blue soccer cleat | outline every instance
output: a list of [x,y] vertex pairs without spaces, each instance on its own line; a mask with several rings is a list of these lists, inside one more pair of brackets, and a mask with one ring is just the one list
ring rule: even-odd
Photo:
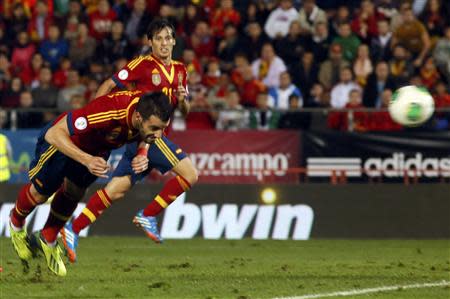
[[163,241],[159,233],[158,228],[158,224],[156,218],[157,217],[149,216],[144,216],[143,211],[144,210],[140,210],[133,219],[133,223],[137,226],[144,230],[144,231],[147,235],[147,236],[157,243],[162,243]]
[[73,230],[72,226],[72,222],[67,222],[65,226],[60,231],[63,243],[65,249],[70,262],[75,263],[77,258],[76,249],[78,245],[78,240],[79,236]]

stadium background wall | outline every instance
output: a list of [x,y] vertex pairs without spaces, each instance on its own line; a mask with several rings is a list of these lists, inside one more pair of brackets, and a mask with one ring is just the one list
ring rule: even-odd
[[[450,238],[450,198],[450,184],[423,184],[406,186],[402,184],[352,184],[335,186],[326,184],[286,185],[263,186],[259,185],[198,185],[184,197],[177,200],[161,218],[162,233],[167,238],[185,238],[200,237],[212,239],[222,238],[235,239],[246,237],[261,239],[269,238],[280,239],[340,238]],[[141,232],[132,225],[131,220],[136,211],[145,206],[159,189],[160,185],[139,184],[121,201],[117,203],[105,213],[89,231],[89,235],[133,235],[140,236]],[[19,183],[9,185],[0,185],[0,235],[7,235],[7,216],[19,189]],[[272,187],[277,194],[278,201],[275,206],[261,204],[260,199],[262,188]],[[44,224],[45,218],[32,217],[30,224],[35,229]],[[94,192],[101,184],[92,187],[89,193]]]

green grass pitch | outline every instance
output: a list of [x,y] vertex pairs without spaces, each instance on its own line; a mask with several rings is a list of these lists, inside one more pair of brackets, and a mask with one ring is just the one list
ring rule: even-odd
[[[450,253],[448,240],[319,240],[303,241],[211,240],[196,239],[190,240],[168,240],[162,245],[158,245],[145,238],[117,237],[90,237],[80,239],[77,264],[67,266],[68,274],[64,279],[53,276],[47,269],[43,257],[33,260],[30,264],[29,272],[25,273],[21,263],[14,253],[9,239],[0,237],[0,265],[3,269],[0,275],[0,298],[179,298],[267,298],[297,296],[388,286],[398,286],[450,280]],[[450,298],[450,289],[448,285],[429,288],[411,289],[398,289],[391,291],[354,296],[344,298],[434,298]]]

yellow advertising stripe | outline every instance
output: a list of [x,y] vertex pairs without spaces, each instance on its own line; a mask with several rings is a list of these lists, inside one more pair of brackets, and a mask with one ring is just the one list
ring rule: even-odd
[[175,164],[179,162],[179,159],[177,157],[162,139],[160,138],[159,140],[162,146],[168,153],[173,159],[175,162]]
[[99,114],[95,114],[89,115],[87,117],[88,120],[94,120],[100,118],[106,117],[112,115],[117,115],[121,114],[126,113],[126,109],[122,109],[122,110],[115,111],[113,110]]
[[163,209],[164,208],[168,207],[168,204],[166,202],[161,196],[157,195],[155,198],[155,201],[157,201]]
[[93,121],[92,121],[88,123],[92,124],[98,123],[110,120],[119,120],[126,117],[126,115],[122,115],[124,116],[118,116],[110,117],[106,118]]
[[62,221],[66,221],[71,217],[69,216],[65,216],[61,214],[58,213],[52,209],[49,211],[57,218]]
[[156,138],[155,143],[164,155],[174,167],[178,162],[175,156],[170,152],[170,148],[168,151],[167,145],[165,148],[165,144],[159,139],[157,139]]
[[106,197],[103,192],[104,191],[100,190],[97,192],[101,200],[106,208],[107,208],[111,205],[110,204],[106,198]]
[[[51,146],[52,149],[53,150],[49,151],[47,150],[44,155],[43,154],[38,162],[38,163],[33,169],[29,171],[29,177],[30,179],[34,177],[40,170],[45,163],[57,150],[54,146]],[[46,152],[48,151],[48,153]]]
[[87,208],[84,208],[82,211],[82,213],[88,217],[92,224],[96,219],[96,216]]

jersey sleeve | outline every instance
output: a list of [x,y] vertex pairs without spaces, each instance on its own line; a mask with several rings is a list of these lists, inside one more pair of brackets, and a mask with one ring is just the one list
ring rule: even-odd
[[124,88],[130,83],[136,82],[140,78],[145,74],[145,68],[144,57],[140,56],[132,60],[124,67],[122,69],[112,76],[112,80],[116,83],[117,87]]
[[106,96],[102,96],[89,103],[84,107],[79,109],[68,112],[67,117],[67,123],[70,135],[80,135],[89,134],[91,131],[108,127],[112,118],[120,113],[116,108],[114,102]]

